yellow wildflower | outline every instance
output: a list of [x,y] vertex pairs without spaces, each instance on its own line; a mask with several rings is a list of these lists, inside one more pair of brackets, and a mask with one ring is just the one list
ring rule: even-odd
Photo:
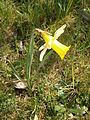
[[65,24],[57,30],[54,34],[54,36],[51,36],[51,34],[47,32],[37,28],[35,29],[39,32],[40,32],[45,42],[45,44],[40,47],[39,50],[39,51],[43,50],[42,51],[40,55],[40,61],[42,61],[43,57],[45,54],[47,49],[51,49],[51,48],[61,57],[62,61],[63,59],[70,47],[71,46],[68,47],[64,45],[58,41],[57,40],[59,36],[63,33],[66,26],[66,24]]

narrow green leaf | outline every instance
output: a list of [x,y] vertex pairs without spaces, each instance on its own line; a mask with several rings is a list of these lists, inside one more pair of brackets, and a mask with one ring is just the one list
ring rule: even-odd
[[27,54],[26,67],[26,75],[28,87],[29,89],[30,85],[31,80],[30,82],[31,74],[31,69],[33,56],[33,44],[34,42],[33,31],[30,39],[29,49]]
[[69,0],[66,11],[66,15],[67,14],[73,2],[73,0]]
[[73,62],[72,65],[72,74],[73,86],[73,90],[74,88],[74,73]]
[[7,60],[7,61],[9,64],[16,78],[21,81],[21,79],[17,73],[14,67],[10,61],[11,60]]

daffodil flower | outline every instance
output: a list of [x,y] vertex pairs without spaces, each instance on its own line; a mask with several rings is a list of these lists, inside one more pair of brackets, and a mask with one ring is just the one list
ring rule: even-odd
[[64,45],[58,41],[57,40],[59,36],[63,33],[66,26],[66,24],[65,24],[57,30],[54,34],[54,36],[53,36],[49,33],[40,29],[36,28],[37,31],[40,32],[45,42],[45,44],[40,47],[39,50],[40,51],[41,51],[40,57],[40,61],[42,61],[43,58],[47,50],[47,49],[51,49],[51,48],[59,55],[62,60],[63,60],[63,59],[67,52],[70,48],[70,46],[68,47]]

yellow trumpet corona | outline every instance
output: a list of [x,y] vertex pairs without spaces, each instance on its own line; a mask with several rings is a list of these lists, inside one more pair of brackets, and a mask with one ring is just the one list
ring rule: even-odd
[[70,48],[70,46],[68,47],[64,45],[58,41],[57,40],[57,39],[64,31],[65,26],[66,28],[66,24],[64,25],[55,32],[54,37],[50,35],[51,34],[47,32],[40,29],[36,29],[37,31],[41,33],[43,38],[46,43],[46,45],[45,43],[43,47],[42,45],[40,50],[44,49],[41,53],[41,57],[40,61],[42,61],[42,59],[47,49],[51,49],[51,48],[59,55],[62,60],[63,60],[63,59],[67,52]]

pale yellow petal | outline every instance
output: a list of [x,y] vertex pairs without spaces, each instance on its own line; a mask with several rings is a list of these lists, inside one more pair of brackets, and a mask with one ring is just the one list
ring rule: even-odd
[[66,24],[65,24],[57,30],[54,34],[54,38],[57,39],[58,39],[59,36],[63,33],[66,26]]
[[34,120],[38,120],[38,117],[35,113]]
[[46,45],[46,43],[40,47],[39,50],[40,51],[44,49]]
[[53,35],[52,34],[46,31],[44,31],[38,28],[35,29],[35,30],[41,33],[43,33],[43,32],[49,35]]
[[44,32],[44,31],[38,28],[35,29],[35,30],[41,33]]
[[40,54],[40,60],[41,62],[47,50],[47,46]]

